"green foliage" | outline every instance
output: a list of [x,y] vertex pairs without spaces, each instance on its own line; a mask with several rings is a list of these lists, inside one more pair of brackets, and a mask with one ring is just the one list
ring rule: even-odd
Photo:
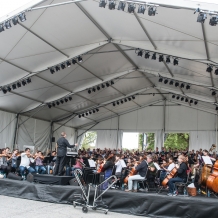
[[143,133],[139,133],[139,140],[138,149],[141,151],[143,149],[144,135]]
[[167,149],[171,148],[172,149],[187,149],[189,145],[189,134],[185,133],[169,133],[164,144],[164,145]]
[[88,131],[90,132],[86,132],[82,143],[82,148],[86,149],[91,148],[92,148],[94,147],[90,145],[94,143],[95,143],[95,142],[97,138],[97,133],[93,131]]
[[147,146],[146,150],[154,150],[155,142],[155,133],[148,133],[146,134],[147,136]]

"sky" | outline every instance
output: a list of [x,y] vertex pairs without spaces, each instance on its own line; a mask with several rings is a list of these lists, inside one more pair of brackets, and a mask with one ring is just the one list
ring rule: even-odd
[[123,133],[122,148],[133,149],[138,149],[138,141],[139,133],[125,132]]

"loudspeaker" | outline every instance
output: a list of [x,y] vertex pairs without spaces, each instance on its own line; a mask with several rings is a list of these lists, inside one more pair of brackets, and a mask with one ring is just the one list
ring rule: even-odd
[[34,181],[34,176],[30,173],[28,173],[26,180],[31,183]]
[[71,186],[78,186],[79,185],[76,179],[77,178],[74,178],[70,180],[69,183]]
[[73,178],[70,176],[55,176],[48,174],[34,174],[34,182],[42,184],[60,185],[68,185],[70,180]]
[[17,180],[22,180],[22,177],[17,175],[13,173],[9,173],[7,177],[8,179]]
[[55,142],[55,137],[52,137],[52,142]]

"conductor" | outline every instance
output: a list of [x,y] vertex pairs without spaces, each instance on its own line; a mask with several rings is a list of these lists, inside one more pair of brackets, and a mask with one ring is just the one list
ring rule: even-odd
[[67,139],[66,140],[66,136],[67,136],[65,132],[62,132],[61,134],[61,138],[58,139],[57,144],[57,158],[55,163],[55,167],[53,175],[57,175],[60,176],[62,175],[62,171],[64,167],[65,163],[65,160],[67,151],[67,147],[72,148],[76,146],[77,146],[77,144],[73,145],[70,145]]

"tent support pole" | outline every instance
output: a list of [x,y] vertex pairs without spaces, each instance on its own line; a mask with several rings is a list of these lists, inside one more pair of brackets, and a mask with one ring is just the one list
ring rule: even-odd
[[118,116],[117,119],[118,122],[117,125],[118,123],[117,128],[117,142],[116,151],[118,149],[119,139],[119,120],[120,116]]
[[163,114],[163,138],[162,136],[163,140],[163,145],[162,145],[164,148],[164,139],[166,127],[166,98],[164,101]]
[[50,127],[50,150],[52,153],[52,145],[53,131],[53,122],[52,120]]
[[19,116],[19,112],[16,116],[16,123],[14,136],[13,149],[15,149],[15,147],[17,136],[18,124]]

